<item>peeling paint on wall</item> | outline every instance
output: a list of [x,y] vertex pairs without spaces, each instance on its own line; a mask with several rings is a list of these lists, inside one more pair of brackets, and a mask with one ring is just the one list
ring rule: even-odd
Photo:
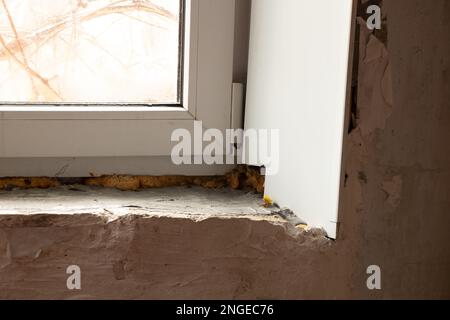
[[395,176],[391,178],[388,178],[390,179],[384,181],[382,185],[382,189],[386,194],[386,202],[394,209],[396,209],[400,203],[401,199],[402,187],[402,181],[403,183],[401,176]]
[[390,116],[393,108],[391,69],[389,61],[389,55],[385,44],[378,39],[370,30],[365,27],[366,23],[362,18],[358,18],[358,23],[360,27],[360,55],[358,89],[358,126],[363,136],[373,133],[377,129],[385,129],[386,121]]

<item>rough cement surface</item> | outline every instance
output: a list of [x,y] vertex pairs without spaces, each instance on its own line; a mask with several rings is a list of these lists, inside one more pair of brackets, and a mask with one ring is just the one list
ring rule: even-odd
[[37,189],[18,189],[11,191],[0,191],[0,221],[4,216],[13,215],[32,215],[43,214],[52,215],[89,214],[103,214],[116,217],[132,214],[153,215],[163,215],[171,217],[188,216],[192,217],[213,216],[239,216],[272,216],[278,209],[265,207],[260,195],[250,192],[243,192],[227,189],[211,190],[198,187],[184,187],[149,189],[145,189],[137,191],[120,191],[112,188],[92,187],[79,185],[63,186],[47,190]]
[[[298,272],[296,264],[301,257],[303,269],[318,261],[317,253],[330,251],[332,244],[321,231],[296,228],[277,214],[275,209],[265,208],[260,196],[240,191],[208,190],[197,188],[178,188],[125,192],[109,189],[76,186],[47,190],[17,190],[0,192],[0,299],[29,298],[140,298],[262,298],[295,297],[293,282],[285,277],[286,265],[290,266],[294,277]],[[66,268],[70,265],[80,265],[82,272],[82,290],[78,292],[69,291],[66,286]]]
[[[354,298],[450,298],[450,106],[450,43],[447,38],[450,31],[450,1],[444,0],[372,0],[362,2],[358,24],[359,35],[356,78],[357,95],[354,116],[356,124],[345,138],[344,167],[346,179],[341,198],[341,211],[338,241],[342,246],[344,273],[350,275],[348,284],[338,291]],[[383,26],[381,31],[370,32],[365,25],[365,7],[374,4],[382,5]],[[369,291],[365,285],[367,277],[366,267],[374,264],[380,266],[382,273],[382,290]]]

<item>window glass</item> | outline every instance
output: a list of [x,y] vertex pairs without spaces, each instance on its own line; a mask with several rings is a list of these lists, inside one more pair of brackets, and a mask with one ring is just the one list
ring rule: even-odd
[[4,0],[0,0],[0,103],[40,103],[145,104],[176,104],[180,102],[180,55],[182,51],[180,44],[181,0]]

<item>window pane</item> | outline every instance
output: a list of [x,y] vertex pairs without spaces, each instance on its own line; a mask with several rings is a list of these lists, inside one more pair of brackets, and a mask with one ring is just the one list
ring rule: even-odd
[[179,78],[180,0],[0,0],[0,101],[8,103],[18,102],[67,103],[140,103],[144,104],[179,103]]

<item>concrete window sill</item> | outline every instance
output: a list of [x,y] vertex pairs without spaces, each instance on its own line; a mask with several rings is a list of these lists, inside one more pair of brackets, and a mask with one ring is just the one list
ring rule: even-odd
[[[195,294],[195,298],[244,298],[289,296],[286,286],[290,286],[290,281],[279,282],[279,288],[253,289],[247,283],[264,283],[265,279],[277,275],[281,267],[287,275],[299,268],[298,261],[312,264],[321,253],[334,247],[321,230],[305,230],[282,217],[277,209],[264,208],[260,195],[226,189],[210,190],[198,187],[186,188],[147,189],[136,192],[85,186],[63,187],[44,190],[40,189],[0,191],[0,299],[75,299],[80,298],[135,299],[187,299]],[[82,291],[69,291],[66,286],[66,268],[71,265],[78,265],[82,271]]]
[[26,190],[18,189],[10,191],[0,191],[0,216],[10,216],[19,215],[23,216],[50,215],[70,215],[85,214],[105,217],[110,221],[128,215],[138,215],[152,217],[189,218],[195,220],[200,220],[213,217],[226,218],[245,218],[282,223],[284,219],[278,214],[279,208],[265,208],[260,196],[252,193],[222,189],[211,190],[198,187],[182,187],[151,189],[144,189],[136,191],[123,191],[108,188],[81,186],[65,186],[48,189],[30,189]]

